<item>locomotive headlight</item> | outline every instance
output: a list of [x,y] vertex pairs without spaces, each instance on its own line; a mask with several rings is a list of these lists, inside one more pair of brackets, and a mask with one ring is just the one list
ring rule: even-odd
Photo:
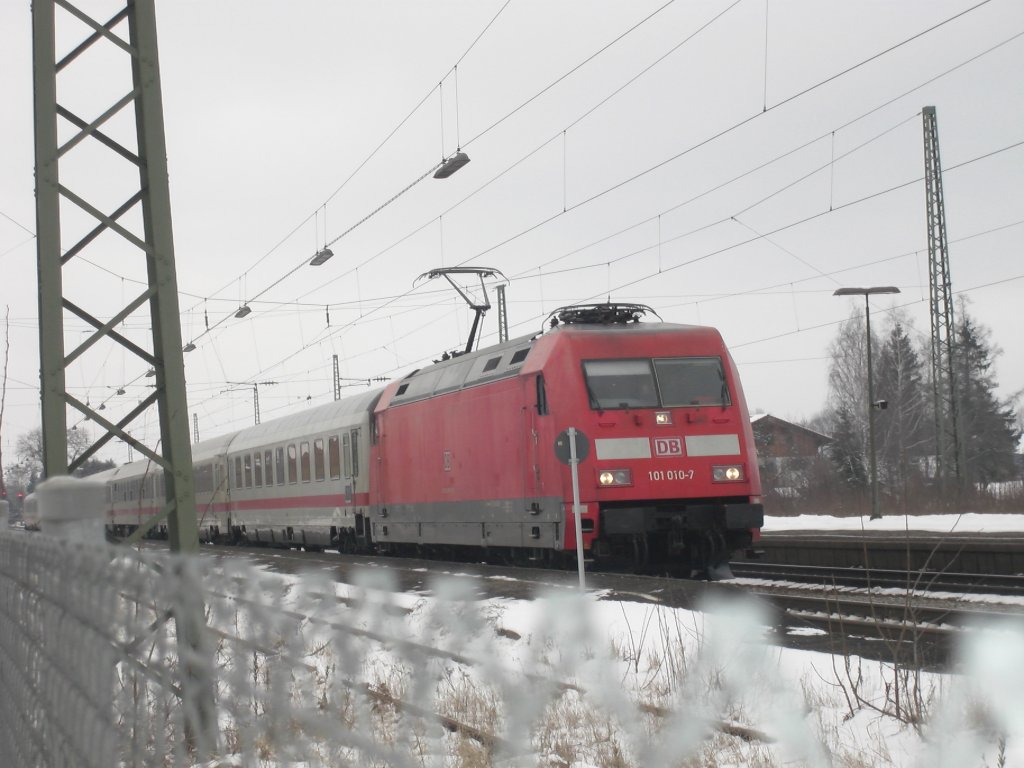
[[655,413],[655,423],[658,425],[672,425],[672,417],[671,412],[667,411],[659,411]]
[[598,477],[599,485],[603,487],[628,486],[632,484],[631,469],[618,469],[616,470],[603,470],[599,472]]
[[722,466],[714,466],[712,469],[712,478],[714,482],[740,482],[745,479],[742,465],[726,465]]

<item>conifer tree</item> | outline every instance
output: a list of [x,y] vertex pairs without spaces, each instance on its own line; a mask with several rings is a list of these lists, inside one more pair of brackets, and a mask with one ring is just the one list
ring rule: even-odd
[[890,493],[906,500],[911,479],[917,474],[918,458],[931,452],[930,440],[929,400],[921,358],[915,349],[902,320],[897,317],[881,349],[875,371],[875,393],[877,399],[886,401],[887,409],[876,412],[876,428],[880,477]]
[[829,454],[840,480],[846,485],[852,488],[862,489],[867,486],[868,478],[860,433],[854,422],[853,416],[849,408],[842,406],[836,410],[831,443],[829,447]]
[[1010,402],[1000,400],[995,393],[997,385],[993,364],[1000,351],[990,342],[988,330],[974,321],[961,306],[960,321],[957,326],[958,349],[956,359],[961,431],[966,463],[964,476],[968,483],[983,484],[1016,478],[1015,456],[1021,436],[1017,415]]

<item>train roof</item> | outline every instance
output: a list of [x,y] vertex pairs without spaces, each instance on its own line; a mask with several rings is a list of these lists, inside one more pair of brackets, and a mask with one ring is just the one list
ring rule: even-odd
[[544,335],[549,336],[555,334],[569,335],[598,333],[611,334],[666,333],[686,333],[696,335],[719,335],[718,329],[710,326],[670,323],[666,322],[646,322],[640,323],[608,325],[602,324],[584,324],[560,325],[547,331]]
[[193,463],[206,460],[212,459],[219,455],[223,454],[241,430],[237,430],[232,432],[216,436],[206,440],[203,440],[192,446],[192,453]]
[[376,388],[361,394],[304,410],[300,412],[268,421],[236,432],[217,452],[221,453],[250,450],[259,447],[351,425],[369,413],[384,388]]
[[390,399],[385,398],[378,408],[395,406],[517,375],[525,365],[536,364],[536,360],[527,361],[536,342],[548,339],[548,344],[541,344],[550,350],[560,338],[585,337],[595,334],[610,335],[657,334],[666,333],[691,335],[716,346],[722,343],[718,330],[708,326],[686,325],[662,322],[634,322],[565,322],[553,325],[541,333],[523,336],[472,352],[459,355],[413,371],[400,380]]
[[462,354],[409,373],[402,379],[388,405],[397,405],[487,382],[516,375],[521,368],[528,355],[536,336],[529,335],[520,337],[472,352]]
[[114,482],[143,475],[154,475],[163,471],[161,466],[147,457],[118,466],[111,470],[107,470],[101,473],[96,473],[95,477],[99,478],[107,482]]

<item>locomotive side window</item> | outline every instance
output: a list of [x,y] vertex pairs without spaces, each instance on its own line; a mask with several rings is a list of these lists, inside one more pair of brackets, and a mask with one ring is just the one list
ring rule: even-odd
[[253,461],[254,487],[260,488],[263,484],[262,459],[261,452],[257,450],[254,454]]
[[310,456],[310,446],[309,442],[302,442],[300,445],[300,458],[301,480],[304,484],[310,482],[311,475]]
[[344,474],[346,478],[352,478],[352,456],[350,444],[350,437],[347,432],[342,434],[343,440],[344,468]]
[[273,474],[273,455],[272,451],[268,449],[264,453],[265,483],[268,487],[274,485]]
[[314,478],[318,481],[323,481],[325,477],[325,465],[324,442],[322,438],[318,438],[314,440],[314,451],[313,455],[314,463]]
[[286,481],[284,454],[284,447],[277,447],[275,450],[275,470],[278,485],[283,485]]
[[529,348],[524,348],[526,349],[521,349],[515,352],[509,362],[509,366],[517,365],[525,360],[529,353]]
[[494,358],[489,359],[483,368],[483,373],[489,372],[496,369],[502,357],[499,356]]
[[583,362],[584,372],[590,404],[593,409],[604,410],[651,407],[659,407],[658,394],[650,360],[628,360],[596,360]]
[[287,446],[288,460],[288,480],[289,484],[296,484],[298,477],[298,473],[297,452],[295,444],[290,444]]
[[721,359],[716,357],[707,358],[677,358],[655,359],[654,363],[661,395],[662,404],[667,407],[690,406],[726,406],[731,404]]
[[341,472],[340,444],[338,436],[334,435],[329,437],[328,444],[328,461],[330,477],[333,481],[341,478]]
[[235,477],[234,488],[242,488],[242,468],[241,457],[236,456],[234,460],[235,470]]

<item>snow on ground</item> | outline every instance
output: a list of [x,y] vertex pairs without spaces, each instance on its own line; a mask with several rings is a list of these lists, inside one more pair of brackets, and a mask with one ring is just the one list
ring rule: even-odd
[[766,533],[797,530],[876,531],[922,531],[948,533],[973,533],[1024,532],[1024,514],[998,514],[964,513],[960,514],[914,515],[884,515],[881,519],[873,520],[866,516],[838,517],[824,515],[766,516],[763,529]]
[[[412,611],[404,621],[409,639],[429,645],[456,643],[467,656],[480,659],[480,667],[459,670],[470,687],[498,689],[506,711],[526,711],[538,757],[531,765],[573,768],[624,766],[845,766],[852,768],[959,768],[1024,764],[1024,632],[1006,628],[974,633],[975,642],[962,653],[961,674],[914,673],[885,663],[779,647],[772,642],[767,620],[756,603],[742,601],[708,607],[702,612],[608,599],[610,595],[564,589],[533,600],[498,598],[476,601],[466,578],[447,578],[425,596],[386,596],[386,583],[373,576],[374,603],[396,601]],[[769,735],[769,743],[724,736],[712,727],[718,721]],[[574,683],[587,695],[556,697],[535,676]],[[368,596],[366,585],[337,585],[339,597]],[[671,714],[651,720],[639,714],[635,704],[664,708]],[[912,722],[917,707],[929,718],[922,725]],[[391,662],[385,652],[372,662],[384,668]],[[468,627],[476,627],[471,638],[463,637]]]
[[[350,584],[333,584],[329,573],[317,573],[318,586],[352,603],[354,620],[372,631],[456,654],[441,662],[393,644],[360,646],[364,679],[403,695],[415,693],[426,708],[503,736],[533,755],[524,762],[500,760],[492,764],[571,768],[672,766],[721,768],[797,766],[859,768],[991,768],[1024,764],[1024,628],[1011,624],[969,632],[953,674],[914,671],[892,663],[780,647],[759,605],[742,599],[696,611],[666,607],[651,595],[648,602],[615,600],[607,593],[562,588],[534,599],[478,598],[480,576],[450,575],[434,581],[420,594],[396,592],[386,569],[373,568]],[[456,737],[446,735],[429,742],[449,757],[436,765],[458,765]],[[717,729],[723,722],[727,729],[750,729],[771,739],[747,741]],[[300,586],[307,577],[267,575],[270,582]],[[978,530],[1001,515],[964,517]],[[378,611],[381,606],[402,607],[401,614]],[[565,693],[553,681],[577,686]]]

